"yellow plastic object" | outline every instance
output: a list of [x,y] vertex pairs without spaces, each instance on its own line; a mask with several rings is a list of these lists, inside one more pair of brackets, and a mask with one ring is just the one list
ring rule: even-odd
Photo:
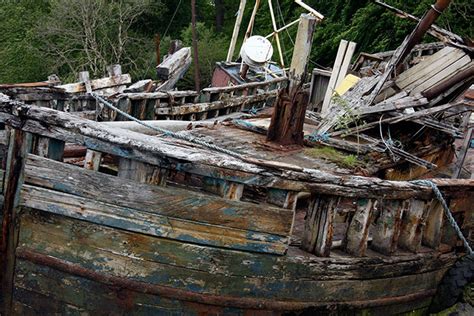
[[348,74],[341,83],[337,88],[336,86],[335,92],[340,95],[342,95],[355,85],[360,79],[360,78],[354,75],[350,74]]

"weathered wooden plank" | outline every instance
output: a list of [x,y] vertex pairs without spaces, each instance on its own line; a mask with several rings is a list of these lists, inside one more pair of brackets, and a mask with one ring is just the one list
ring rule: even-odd
[[373,239],[372,241],[371,248],[383,254],[390,255],[396,250],[400,232],[400,228],[403,211],[405,207],[405,201],[399,200],[383,200],[380,204],[380,208],[378,216],[375,219],[373,229],[371,229]]
[[[0,117],[13,126],[21,126],[24,130],[45,136],[84,145],[91,149],[112,154],[122,157],[135,159],[164,167],[173,162],[175,169],[205,176],[219,176],[224,179],[251,185],[255,184],[295,191],[303,191],[345,195],[349,196],[372,197],[388,194],[393,198],[405,198],[414,196],[423,197],[428,197],[432,194],[429,188],[404,182],[387,181],[372,178],[353,176],[342,177],[312,169],[304,169],[304,172],[288,169],[283,166],[277,167],[266,167],[265,161],[260,160],[242,161],[217,152],[201,148],[190,148],[175,140],[169,139],[162,139],[111,127],[102,126],[98,123],[79,119],[67,113],[48,109],[40,109],[24,105],[21,110],[28,114],[21,120],[13,115],[4,112],[12,111],[13,102],[5,102],[0,108]],[[232,174],[228,174],[228,169],[233,169]],[[46,129],[43,123],[50,124]]]
[[144,80],[140,80],[127,87],[124,91],[124,93],[131,93],[144,92],[148,92],[151,88],[153,85],[153,81],[150,79],[146,79]]
[[458,49],[448,46],[436,53],[425,58],[426,59],[402,73],[397,77],[396,84],[400,89],[404,89],[418,81],[421,83],[423,78],[426,80],[426,77],[430,78],[433,74],[437,73],[445,68],[451,64],[455,61],[466,55],[462,50]]
[[184,47],[179,50],[164,60],[161,64],[156,67],[157,75],[160,79],[165,80],[170,79],[170,76],[186,64],[187,62],[191,60],[191,47]]
[[373,210],[376,204],[376,200],[368,199],[358,199],[356,203],[356,210],[350,222],[345,235],[343,242],[344,248],[347,253],[357,256],[364,256],[368,245],[369,230],[372,218]]
[[193,309],[176,300],[168,299],[164,297],[112,286],[106,283],[102,283],[52,268],[35,264],[24,260],[19,260],[17,271],[17,277],[15,285],[15,310],[20,316],[25,309],[33,311],[30,315],[61,315],[96,314],[101,315],[105,313],[117,315],[127,313],[138,315],[179,315],[192,313]]
[[342,63],[343,63],[348,44],[348,41],[344,40],[341,40],[336,57],[331,75],[327,90],[324,99],[321,111],[322,115],[326,115],[330,108],[330,103],[335,90],[337,81],[341,67]]
[[108,226],[120,229],[161,237],[179,240],[186,243],[193,243],[247,251],[281,254],[286,252],[288,241],[287,237],[230,228],[226,225],[218,226],[184,220],[177,217],[163,216],[153,210],[143,211],[133,208],[128,208],[84,198],[73,195],[27,185],[24,185],[20,196],[20,205],[26,207]]
[[432,200],[430,207],[428,211],[426,222],[425,226],[423,230],[422,241],[423,244],[429,247],[436,249],[439,247],[441,240],[444,215],[442,206],[438,200]]
[[98,171],[99,170],[102,157],[102,153],[94,150],[87,149],[84,164],[84,168],[90,170]]
[[[117,108],[118,108],[122,111],[128,114],[131,114],[132,110],[132,104],[131,99],[127,98],[120,98],[117,104]],[[118,113],[116,113],[115,116],[115,121],[124,121],[128,120],[126,117]]]
[[418,85],[413,87],[411,94],[421,93],[436,85],[436,84],[449,78],[453,76],[458,72],[464,69],[471,67],[474,63],[469,56],[465,56],[447,67],[439,73],[422,82]]
[[[20,244],[28,245],[41,253],[50,253],[51,249],[65,249],[100,249],[126,257],[132,255],[142,261],[152,261],[169,266],[174,266],[221,275],[278,279],[309,280],[341,280],[345,279],[364,280],[420,273],[440,268],[457,260],[453,254],[442,255],[426,253],[397,257],[360,258],[348,257],[342,260],[338,258],[322,258],[310,255],[297,249],[292,249],[288,256],[269,256],[265,254],[239,251],[233,251],[231,257],[227,249],[184,243],[179,241],[115,229],[101,225],[38,211],[24,210],[21,221]],[[60,257],[65,258],[62,252],[55,252]]]
[[291,228],[293,215],[292,211],[267,206],[263,207],[249,203],[229,201],[221,198],[192,192],[188,190],[149,185],[132,182],[108,175],[99,173],[69,165],[55,162],[39,157],[30,155],[26,167],[26,182],[35,185],[100,201],[107,203],[112,201],[120,206],[153,212],[165,216],[170,216],[200,222],[218,225],[224,225],[233,228],[272,233],[278,235],[287,236]]
[[401,228],[400,235],[398,242],[400,247],[416,253],[421,248],[423,228],[425,223],[425,219],[427,214],[429,210],[430,202],[416,199],[412,199],[409,203],[409,207],[404,211],[402,218]]
[[340,198],[335,196],[320,195],[318,196],[312,196],[308,206],[307,212],[305,220],[305,226],[301,248],[309,252],[314,253],[319,256],[327,257],[329,255],[332,243],[333,233],[333,221],[335,214],[335,210]]
[[[112,87],[118,86],[131,83],[131,76],[128,74],[124,74],[118,76],[95,79],[90,81],[91,89],[94,90],[102,89]],[[75,93],[86,92],[86,88],[84,82],[80,82],[78,83],[74,83],[61,85],[56,87],[63,89],[69,93]]]
[[160,107],[155,109],[155,113],[158,115],[183,115],[213,110],[226,108],[239,106],[243,104],[248,104],[260,102],[265,100],[270,97],[276,97],[278,90],[275,90],[252,96],[247,96],[235,97],[230,99],[217,101],[206,103],[194,103],[168,107]]
[[139,161],[122,158],[119,161],[119,165],[118,176],[123,179],[129,179],[138,182],[164,186],[166,182],[168,171],[167,169],[161,168],[148,164]]

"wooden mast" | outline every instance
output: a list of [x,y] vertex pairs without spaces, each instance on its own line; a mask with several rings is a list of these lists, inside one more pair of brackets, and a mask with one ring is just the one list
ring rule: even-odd
[[303,127],[306,109],[309,98],[308,94],[301,90],[311,49],[313,34],[317,19],[313,16],[309,14],[302,14],[300,20],[291,64],[289,74],[290,83],[288,88],[282,91],[275,106],[267,136],[267,140],[275,142],[281,145],[303,145]]

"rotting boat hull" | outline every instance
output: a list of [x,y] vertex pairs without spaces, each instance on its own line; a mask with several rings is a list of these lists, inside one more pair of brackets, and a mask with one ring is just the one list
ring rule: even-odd
[[[178,314],[236,314],[301,312],[316,309],[352,311],[366,309],[399,312],[426,307],[444,273],[460,255],[440,243],[449,243],[449,228],[442,224],[442,214],[437,207],[431,207],[433,198],[431,190],[413,184],[361,177],[332,175],[319,171],[261,161],[257,165],[176,141],[101,126],[95,122],[80,119],[70,114],[11,101],[2,101],[0,113],[9,130],[7,139],[8,151],[3,189],[4,205],[2,212],[1,255],[2,312],[7,315],[48,313],[137,314],[173,313]],[[462,192],[472,198],[474,183],[458,181],[438,182],[453,204]],[[87,146],[86,162],[82,167],[63,161],[65,142]],[[335,248],[336,216],[337,212],[350,213],[340,245]],[[308,215],[304,220],[295,213],[298,192],[309,192]],[[109,175],[101,169],[101,155],[113,156],[119,160],[118,172]],[[265,189],[265,200],[244,200],[245,191],[255,187]],[[301,246],[288,245],[299,225],[304,225]],[[455,216],[467,219],[473,213],[461,206]]]

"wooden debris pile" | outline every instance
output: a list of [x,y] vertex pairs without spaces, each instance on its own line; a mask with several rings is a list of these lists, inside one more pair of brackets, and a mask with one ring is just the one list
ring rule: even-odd
[[[450,151],[455,138],[462,138],[468,127],[469,118],[473,110],[474,102],[471,96],[474,90],[474,63],[472,59],[474,48],[457,36],[438,27],[428,26],[429,33],[434,34],[446,43],[423,44],[412,51],[415,39],[421,39],[420,28],[425,27],[424,18],[398,49],[385,55],[377,55],[361,54],[353,66],[352,76],[357,74],[357,82],[344,93],[339,94],[333,90],[327,92],[331,95],[328,107],[323,109],[313,140],[346,150],[359,153],[363,146],[368,146],[375,152],[386,153],[383,155],[373,154],[376,159],[384,160],[388,153],[394,166],[400,161],[405,161],[427,169],[434,169],[438,163],[432,160],[432,153]],[[335,70],[341,68],[336,59]],[[429,56],[423,53],[437,51]],[[450,160],[449,155],[445,155],[446,160]]]

